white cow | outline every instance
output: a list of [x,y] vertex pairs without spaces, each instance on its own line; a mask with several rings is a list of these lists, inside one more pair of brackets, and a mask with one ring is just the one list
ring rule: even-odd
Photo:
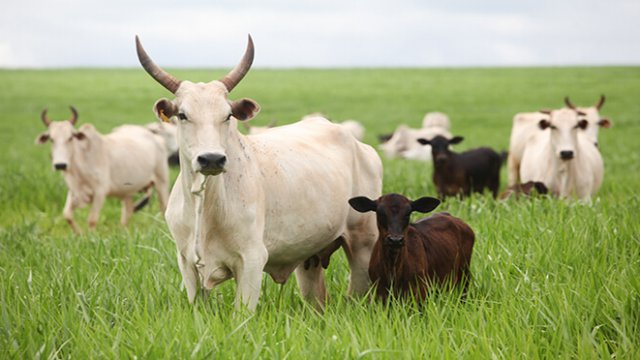
[[530,136],[524,148],[520,170],[520,177],[523,184],[529,181],[539,181],[543,183],[549,188],[550,192],[562,198],[566,198],[574,195],[579,199],[588,200],[598,189],[602,181],[603,169],[603,162],[598,150],[594,143],[578,133],[587,129],[590,124],[586,118],[586,114],[575,109],[563,108],[564,109],[549,111],[548,119],[541,119],[538,123],[538,130]]
[[177,97],[173,100],[161,99],[154,104],[154,111],[161,118],[175,116],[179,118],[180,173],[171,193],[166,214],[167,223],[176,242],[178,262],[189,301],[194,302],[199,286],[209,289],[230,278],[236,279],[236,306],[244,305],[251,310],[255,309],[259,298],[263,270],[279,283],[284,283],[294,270],[303,296],[320,307],[326,296],[322,268],[318,266],[305,269],[302,263],[344,236],[350,250],[347,254],[351,270],[350,293],[360,294],[368,291],[369,281],[367,270],[371,252],[377,236],[375,216],[361,214],[349,209],[348,198],[357,195],[375,197],[381,195],[382,179],[382,164],[374,149],[358,141],[342,127],[320,117],[309,118],[293,124],[277,127],[258,135],[244,136],[237,130],[237,122],[251,119],[259,110],[258,104],[251,99],[229,100],[228,95],[248,71],[253,59],[253,42],[249,36],[247,49],[241,62],[221,80],[202,84],[178,80],[155,64],[148,56],[137,38],[136,43],[139,60],[147,72]]
[[423,128],[417,129],[410,128],[403,124],[399,125],[389,139],[378,146],[387,158],[401,158],[425,161],[431,161],[431,148],[429,145],[423,146],[416,141],[420,138],[424,138],[429,140],[438,135],[451,138],[449,117],[445,114],[440,112],[430,112],[425,115],[422,124]]
[[72,215],[75,209],[91,204],[88,222],[90,230],[95,228],[100,211],[108,195],[122,200],[121,224],[126,225],[134,210],[133,195],[141,191],[148,191],[153,186],[157,191],[161,209],[165,209],[168,196],[168,169],[166,161],[166,153],[161,140],[144,127],[129,125],[119,127],[109,134],[101,135],[92,124],[84,124],[77,131],[74,127],[77,119],[77,111],[72,107],[73,116],[70,120],[60,121],[51,121],[46,114],[46,108],[42,113],[41,118],[47,128],[46,132],[37,137],[36,143],[43,144],[50,140],[52,144],[52,161],[54,169],[62,171],[68,190],[63,215],[76,234],[80,231]]
[[432,127],[417,129],[412,129],[405,125],[399,125],[389,140],[379,145],[379,147],[383,152],[387,158],[401,158],[427,161],[431,161],[431,148],[429,145],[423,146],[416,141],[421,138],[430,140],[439,135],[443,136],[447,138],[452,138],[452,134],[446,129],[439,127]]
[[177,132],[177,128],[176,124],[172,121],[168,122],[160,122],[156,121],[151,123],[146,124],[145,127],[155,134],[160,136],[164,142],[165,147],[168,158],[169,164],[174,165],[178,165],[178,151]]
[[340,125],[349,131],[357,140],[362,141],[364,140],[364,136],[365,130],[364,126],[359,122],[355,120],[350,119],[344,121],[338,124]]
[[448,116],[444,113],[440,112],[429,112],[423,117],[422,128],[441,128],[450,131],[451,127],[450,121]]
[[[514,116],[510,140],[510,144],[507,164],[508,172],[508,186],[517,185],[520,181],[519,175],[523,152],[529,138],[531,136],[537,132],[538,124],[540,120],[549,120],[548,115],[542,112],[532,112],[528,113],[519,113]],[[593,143],[597,146],[598,142],[598,132],[600,127],[607,128],[611,127],[612,123],[608,118],[601,118],[599,111],[603,105],[605,100],[604,94],[594,106],[588,107],[577,107],[571,103],[568,97],[565,98],[565,103],[567,107],[579,110],[585,114],[584,118],[590,123],[583,131],[579,132],[579,136],[584,139]]]

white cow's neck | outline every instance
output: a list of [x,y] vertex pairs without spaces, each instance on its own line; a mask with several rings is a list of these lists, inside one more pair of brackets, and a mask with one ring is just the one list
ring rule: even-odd
[[192,170],[190,166],[191,161],[181,156],[180,162],[183,179],[183,191],[186,198],[192,199],[194,206],[197,204],[196,197],[202,198],[203,204],[201,208],[205,213],[215,211],[217,219],[224,218],[221,214],[226,214],[232,212],[227,208],[231,205],[239,203],[238,198],[242,194],[242,190],[246,177],[243,177],[243,172],[250,165],[244,152],[246,148],[244,136],[237,131],[235,124],[230,124],[234,128],[229,131],[225,151],[228,160],[223,173],[215,176],[205,176]]

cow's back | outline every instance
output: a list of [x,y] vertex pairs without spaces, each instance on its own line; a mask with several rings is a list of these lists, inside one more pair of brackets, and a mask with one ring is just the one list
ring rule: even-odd
[[453,272],[457,273],[463,269],[468,269],[470,263],[475,237],[473,230],[462,220],[447,213],[436,213],[431,216],[421,219],[414,224],[415,229],[421,234],[431,272],[443,280]]

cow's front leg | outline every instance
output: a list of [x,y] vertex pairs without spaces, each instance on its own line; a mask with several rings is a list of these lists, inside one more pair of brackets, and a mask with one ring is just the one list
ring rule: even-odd
[[96,226],[99,216],[100,212],[105,200],[105,195],[99,194],[94,194],[92,201],[90,212],[88,217],[88,221],[89,229],[94,230]]
[[123,226],[126,226],[133,213],[134,209],[133,199],[130,197],[126,197],[122,199],[121,219],[120,221]]
[[240,263],[235,272],[236,283],[237,285],[235,303],[237,309],[244,305],[249,311],[254,311],[257,305],[260,293],[263,270],[268,258],[268,254],[266,248],[262,247],[262,249],[257,250],[251,254],[243,254]]
[[63,211],[63,216],[76,234],[80,234],[80,230],[77,224],[74,219],[73,215],[75,207],[75,205],[73,202],[73,198],[71,192],[68,192],[65,204]]
[[178,264],[182,275],[183,283],[186,289],[189,303],[193,303],[197,294],[198,288],[200,287],[199,276],[197,272],[196,266],[194,262],[188,260],[178,249],[177,254]]

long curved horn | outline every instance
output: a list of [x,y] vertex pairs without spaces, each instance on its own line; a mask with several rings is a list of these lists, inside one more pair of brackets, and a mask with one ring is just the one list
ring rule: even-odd
[[70,106],[70,107],[72,114],[72,118],[70,119],[69,120],[72,125],[75,125],[76,121],[77,123],[78,115],[77,110],[72,106]]
[[47,113],[48,109],[46,107],[41,113],[41,119],[45,126],[48,127],[50,126],[51,120],[48,118]]
[[247,47],[243,56],[239,63],[226,75],[220,80],[225,86],[229,92],[240,82],[249,70],[252,64],[254,57],[254,45],[252,39],[250,35],[248,35],[248,42]]
[[180,85],[181,81],[165,71],[153,62],[144,49],[140,41],[138,36],[136,35],[135,39],[136,43],[136,48],[137,54],[139,61],[143,67],[147,72],[150,75],[158,82],[171,92],[175,94]]
[[603,105],[605,101],[605,96],[603,95],[602,94],[598,102],[595,106],[599,111]]
[[570,100],[568,96],[566,96],[564,100],[565,101],[565,105],[570,108],[574,110],[576,109],[576,107]]

